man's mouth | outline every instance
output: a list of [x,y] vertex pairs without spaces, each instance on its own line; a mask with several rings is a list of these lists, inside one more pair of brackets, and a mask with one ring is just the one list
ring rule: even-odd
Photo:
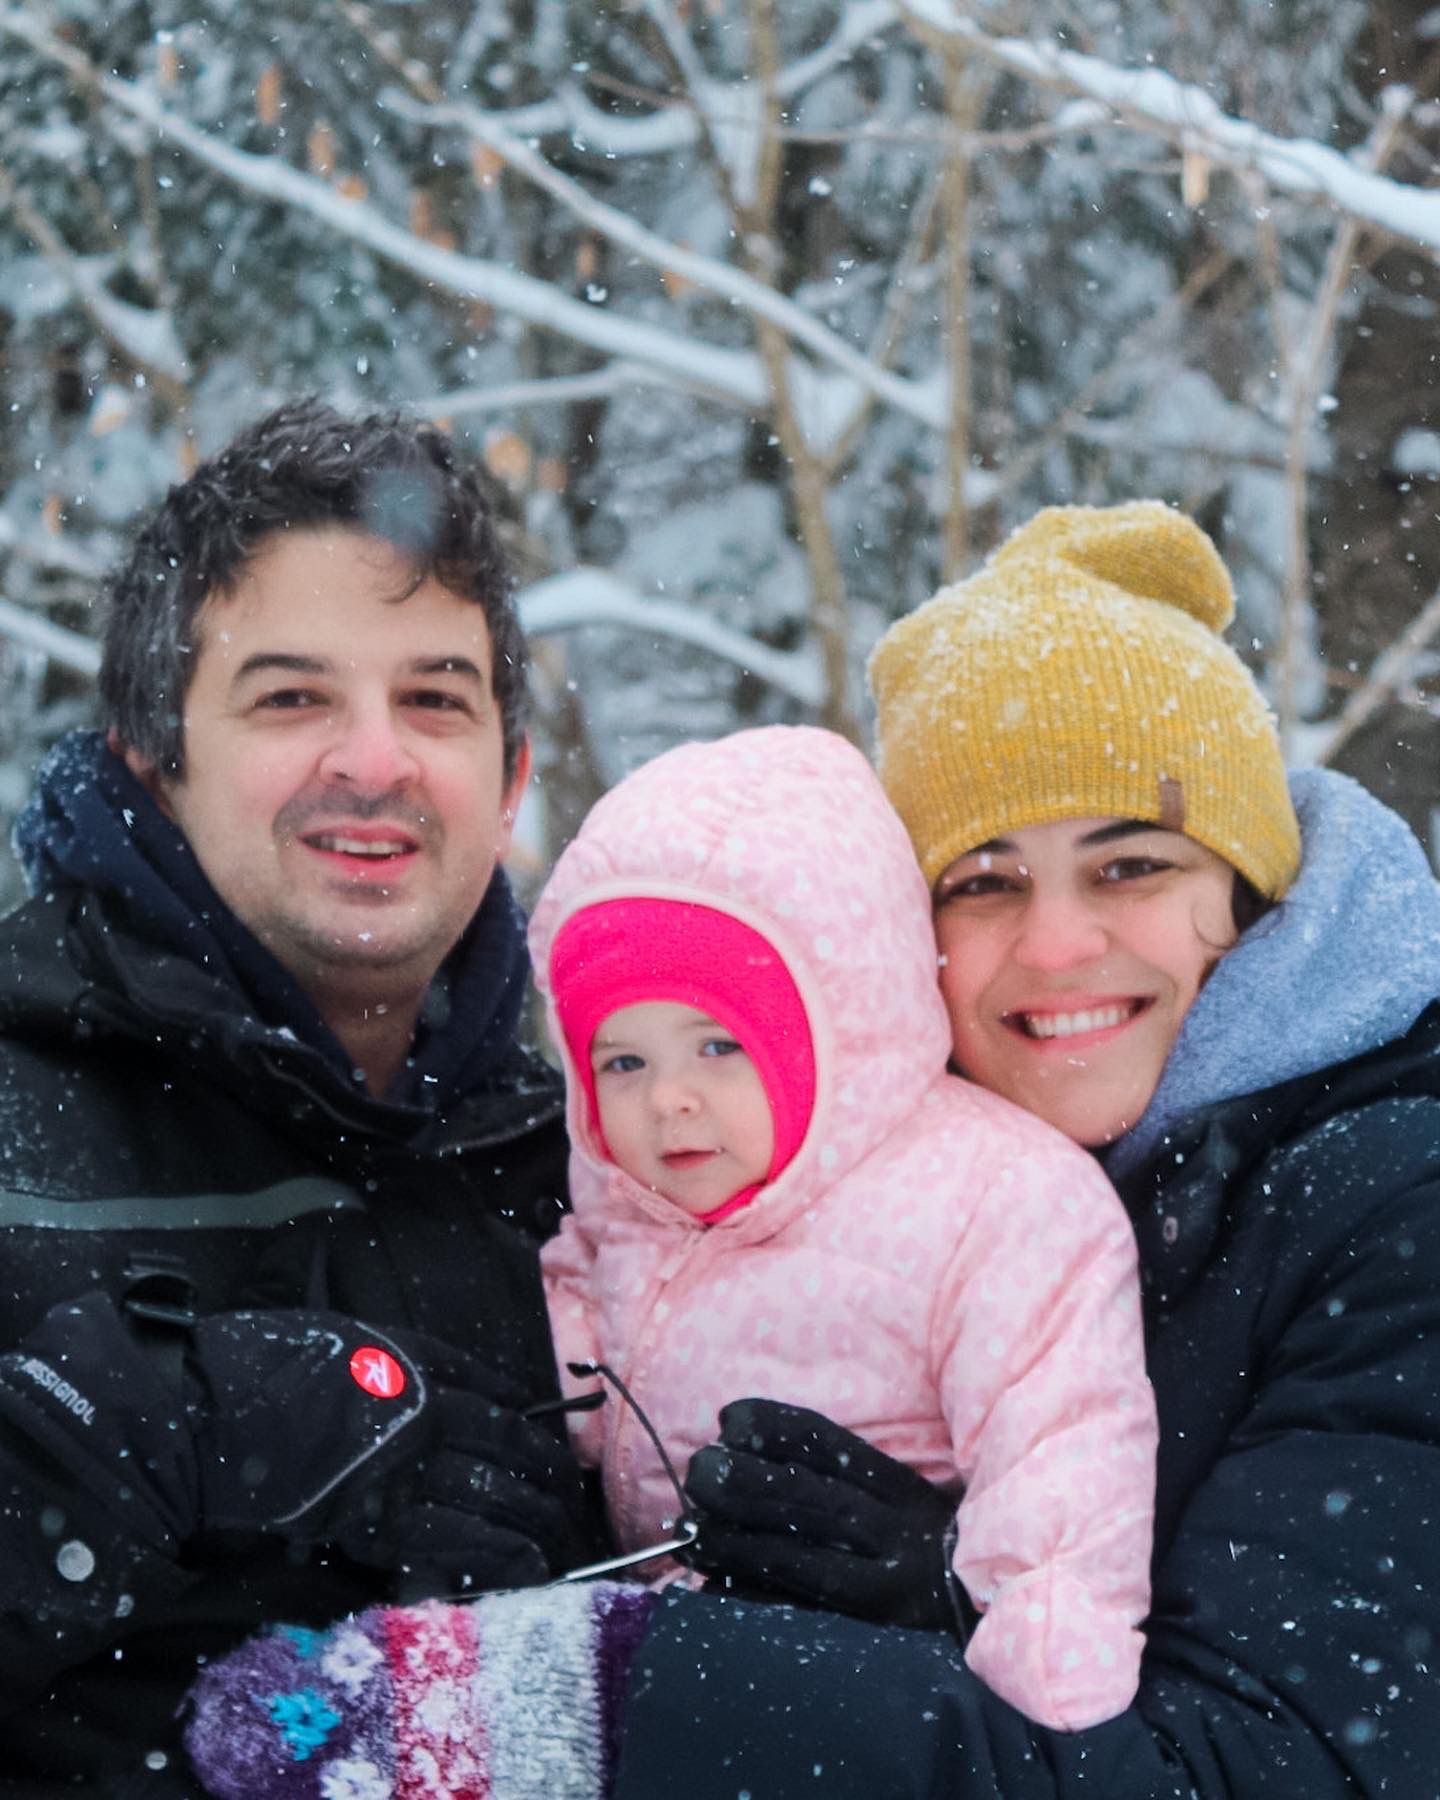
[[1004,1024],[1026,1037],[1039,1040],[1065,1039],[1116,1028],[1126,1024],[1152,1003],[1148,999],[1134,998],[1119,1002],[1066,1012],[1018,1010],[1004,1015]]
[[376,861],[383,861],[410,854],[416,849],[415,841],[407,837],[360,837],[338,832],[321,832],[306,835],[303,840],[309,847],[329,853],[363,858]]

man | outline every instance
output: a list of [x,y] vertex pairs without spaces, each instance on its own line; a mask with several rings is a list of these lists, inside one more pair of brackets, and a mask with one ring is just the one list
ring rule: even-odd
[[107,732],[75,734],[52,757],[15,835],[35,894],[0,930],[0,1621],[0,1792],[187,1795],[174,1710],[200,1662],[266,1619],[326,1621],[373,1599],[543,1581],[583,1554],[585,1499],[554,1422],[524,1416],[556,1391],[533,1245],[563,1204],[562,1102],[549,1071],[515,1042],[527,971],[521,920],[499,867],[529,768],[524,655],[507,568],[482,489],[438,432],[390,418],[347,419],[308,401],[273,412],[169,493],[111,582],[100,683]]

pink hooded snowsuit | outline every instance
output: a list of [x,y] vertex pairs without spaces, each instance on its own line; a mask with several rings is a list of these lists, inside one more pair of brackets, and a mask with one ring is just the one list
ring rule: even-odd
[[[807,1132],[789,1164],[742,1209],[708,1227],[604,1161],[588,1104],[566,1053],[574,1210],[542,1255],[559,1361],[603,1359],[619,1372],[650,1417],[678,1468],[715,1435],[721,1405],[753,1394],[816,1408],[962,1498],[954,1567],[983,1616],[965,1652],[972,1668],[1001,1696],[1042,1724],[1078,1730],[1123,1710],[1136,1688],[1147,1602],[1157,1423],[1144,1365],[1134,1242],[1128,1218],[1093,1158],[1022,1109],[946,1072],[950,1028],[938,990],[929,898],[904,832],[863,756],[841,738],[810,727],[771,727],[670,751],[639,769],[598,803],[556,866],[530,925],[537,980],[549,1000],[549,950],[564,920],[588,905],[628,897],[680,900],[722,910],[762,934],[787,966],[803,1000],[813,1039],[817,1093]],[[601,1467],[614,1530],[628,1548],[662,1536],[676,1499],[630,1410],[615,1399],[574,1426],[581,1457]]]

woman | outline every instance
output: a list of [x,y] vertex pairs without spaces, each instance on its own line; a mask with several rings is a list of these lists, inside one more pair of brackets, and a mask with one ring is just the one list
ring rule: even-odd
[[[589,1646],[583,1709],[546,1677],[548,1647],[524,1664],[536,1700],[526,1721],[471,1700],[466,1741],[554,1749],[563,1717],[568,1772],[589,1743],[609,1747],[566,1792],[650,1799],[684,1785],[690,1800],[802,1794],[1071,1797],[1433,1795],[1440,1791],[1431,1670],[1440,1652],[1440,1015],[1440,891],[1404,825],[1345,778],[1314,772],[1285,783],[1272,726],[1250,676],[1218,639],[1233,607],[1225,569],[1199,528],[1158,504],[1042,512],[977,574],[893,627],[873,661],[882,775],[934,890],[941,971],[959,1069],[1094,1149],[1127,1202],[1140,1244],[1149,1363],[1161,1419],[1153,1606],[1139,1698],[1120,1718],[1078,1735],[1043,1731],[988,1694],[942,1636],[875,1629],[851,1619],[681,1592],[616,1615],[613,1588],[563,1598],[584,1615],[558,1636]],[[756,1400],[725,1409],[720,1442],[691,1463],[702,1566],[741,1587],[867,1614],[943,1624],[942,1522],[924,1485],[822,1419]],[[547,1594],[482,1602],[471,1646],[497,1657],[527,1608],[534,1647],[559,1601]]]

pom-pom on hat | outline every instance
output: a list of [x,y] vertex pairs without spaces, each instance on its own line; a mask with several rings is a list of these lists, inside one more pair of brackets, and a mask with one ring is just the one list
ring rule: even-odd
[[1011,536],[974,577],[947,588],[889,629],[870,658],[881,780],[910,834],[928,884],[932,885],[957,856],[1010,831],[1067,818],[1112,817],[1141,820],[1184,832],[1222,857],[1269,899],[1282,896],[1299,870],[1300,840],[1273,720],[1253,678],[1220,636],[1234,616],[1234,589],[1212,541],[1192,520],[1156,500],[1104,508],[1058,507],[1043,510]]
[[[583,1089],[589,1125],[603,1149],[591,1059],[592,1041],[605,1019],[622,1008],[649,1001],[674,1001],[708,1014],[741,1044],[761,1078],[772,1113],[775,1145],[765,1181],[775,1180],[802,1144],[814,1106],[816,1077],[812,1037],[802,998],[782,958],[760,933],[719,909],[682,901],[639,897],[598,902],[575,912],[559,929],[552,944],[546,981],[575,1075]],[[705,1217],[714,1220],[753,1195],[751,1188]]]

